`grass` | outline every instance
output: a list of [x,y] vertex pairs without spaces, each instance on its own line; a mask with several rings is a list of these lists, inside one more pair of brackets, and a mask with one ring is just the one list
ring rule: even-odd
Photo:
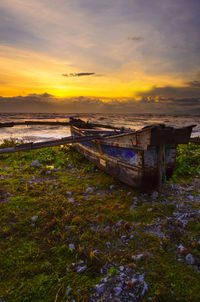
[[[161,198],[156,204],[151,201],[145,203],[139,193],[117,182],[96,168],[75,151],[73,147],[60,146],[27,152],[1,155],[0,162],[0,278],[0,298],[7,302],[72,301],[88,301],[95,285],[100,283],[102,276],[100,269],[106,264],[132,265],[140,272],[145,272],[149,291],[142,301],[148,301],[149,296],[154,301],[200,301],[200,274],[184,262],[177,262],[176,243],[184,242],[189,252],[193,253],[200,260],[199,245],[193,246],[189,243],[191,237],[199,239],[199,221],[188,224],[186,232],[180,235],[174,225],[174,237],[166,238],[162,240],[155,234],[146,232],[147,226],[156,224],[159,218],[163,222],[163,231],[168,231],[167,217],[171,215],[175,209],[173,205],[166,205]],[[190,145],[178,147],[177,168],[173,177],[173,181],[193,177],[199,170],[199,157],[195,155],[200,151],[195,145]],[[134,233],[134,238],[125,246],[120,236],[129,236]],[[77,271],[77,266],[82,260],[87,268],[81,275]],[[134,196],[138,198],[137,206],[134,211],[130,211]],[[41,168],[35,168],[30,165],[36,158],[41,164]],[[118,272],[114,265],[110,268],[109,275],[115,276]],[[133,256],[141,253],[145,256],[135,262]],[[1,147],[13,146],[14,141],[6,141]],[[115,226],[122,219],[120,227]],[[109,188],[114,184],[115,190]],[[74,244],[74,248],[70,248],[70,244]],[[110,248],[106,245],[110,241]],[[88,187],[93,189],[87,192]]]

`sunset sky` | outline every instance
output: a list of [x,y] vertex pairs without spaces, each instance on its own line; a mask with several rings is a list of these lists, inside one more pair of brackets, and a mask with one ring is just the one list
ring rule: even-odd
[[143,112],[200,114],[200,0],[45,0],[0,0],[0,112],[7,112],[107,112]]

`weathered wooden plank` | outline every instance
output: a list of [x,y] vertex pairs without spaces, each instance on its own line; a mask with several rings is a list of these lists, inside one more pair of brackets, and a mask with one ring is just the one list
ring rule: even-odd
[[77,137],[71,136],[62,138],[62,139],[55,140],[44,142],[33,143],[33,142],[17,145],[17,146],[9,148],[0,149],[0,154],[10,153],[27,151],[37,149],[55,146],[69,144],[71,144],[79,142],[88,141],[96,139],[100,139],[102,137],[99,135],[90,135],[92,136]]

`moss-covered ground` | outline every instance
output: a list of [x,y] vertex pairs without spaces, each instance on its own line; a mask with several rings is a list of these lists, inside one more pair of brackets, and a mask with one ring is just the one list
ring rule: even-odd
[[[148,291],[141,301],[200,301],[200,273],[198,269],[200,262],[200,218],[196,215],[186,224],[176,217],[177,205],[181,202],[179,194],[170,194],[167,190],[153,199],[151,194],[143,194],[123,185],[96,168],[75,151],[73,147],[62,146],[20,153],[1,155],[0,162],[0,301],[12,302],[89,301],[95,285],[100,283],[103,276],[101,268],[107,264],[134,267],[137,272],[145,273],[145,279],[148,285]],[[180,182],[183,188],[181,203],[197,214],[200,209],[200,192],[197,186],[193,188],[194,182],[199,183],[200,164],[199,157],[200,148],[191,144],[186,147],[180,146],[178,152],[178,166],[173,178],[175,182]],[[189,265],[185,260],[186,254],[193,254],[196,265]],[[33,160],[38,160],[40,167],[31,167]],[[134,256],[140,254],[144,256],[135,261]],[[0,148],[8,146],[10,142],[6,142]],[[178,245],[183,245],[185,249],[179,250]],[[80,267],[86,267],[82,272],[78,271]],[[190,193],[191,203],[187,201]]]

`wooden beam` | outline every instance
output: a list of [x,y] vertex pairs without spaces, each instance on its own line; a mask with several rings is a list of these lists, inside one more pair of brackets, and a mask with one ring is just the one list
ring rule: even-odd
[[90,140],[99,139],[103,137],[99,135],[92,135],[90,136],[76,137],[72,136],[61,138],[63,139],[54,140],[43,142],[33,143],[33,142],[17,145],[18,146],[8,148],[0,149],[0,154],[12,153],[17,152],[21,152],[26,151],[43,148],[61,145],[71,144],[79,142],[90,141]]

